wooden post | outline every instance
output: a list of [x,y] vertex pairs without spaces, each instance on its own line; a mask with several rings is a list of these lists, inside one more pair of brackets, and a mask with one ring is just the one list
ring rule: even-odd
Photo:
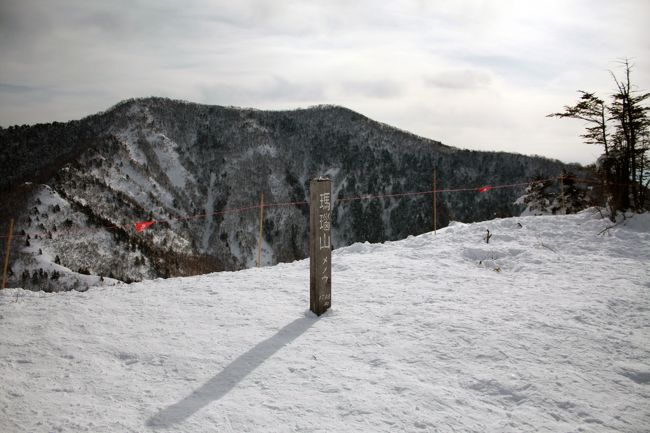
[[6,288],[7,276],[9,260],[10,250],[10,246],[12,238],[13,232],[14,221],[12,218],[10,221],[10,226],[7,239],[6,249],[4,262],[3,273],[2,284],[1,288],[3,289]]
[[566,215],[566,201],[564,198],[564,172],[560,177],[560,197],[562,197],[562,215]]
[[436,178],[436,169],[434,169],[433,174],[433,227],[434,235],[438,234],[437,233],[436,231],[437,229],[437,206],[436,208],[437,203]]
[[331,305],[331,213],[332,209],[331,190],[331,180],[324,178],[311,179],[310,186],[310,310],[320,317]]
[[263,237],[263,217],[264,199],[264,195],[262,191],[260,198],[260,218],[259,239],[258,248],[257,267],[261,267],[261,256]]

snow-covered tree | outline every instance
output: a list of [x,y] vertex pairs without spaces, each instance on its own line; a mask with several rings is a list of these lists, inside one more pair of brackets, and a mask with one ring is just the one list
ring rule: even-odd
[[574,214],[588,207],[588,201],[586,195],[586,190],[579,188],[576,182],[576,175],[563,169],[561,174],[562,184],[560,192],[555,199],[551,208],[552,214]]
[[525,193],[515,201],[515,204],[526,206],[520,215],[547,215],[552,213],[551,209],[556,195],[547,189],[552,185],[552,181],[548,179],[543,179],[538,175],[527,187]]

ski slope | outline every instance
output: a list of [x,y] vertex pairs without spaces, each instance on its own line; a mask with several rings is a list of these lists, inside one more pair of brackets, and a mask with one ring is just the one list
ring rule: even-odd
[[[612,224],[592,209],[577,215],[509,218],[470,224],[455,223],[437,232],[383,244],[357,244],[333,251],[332,309],[318,319],[308,312],[309,282],[308,260],[250,270],[53,294],[12,289],[0,291],[0,432],[396,432],[649,432],[650,426],[650,214],[636,215],[599,235]],[[492,236],[488,245],[483,238],[488,228]]]

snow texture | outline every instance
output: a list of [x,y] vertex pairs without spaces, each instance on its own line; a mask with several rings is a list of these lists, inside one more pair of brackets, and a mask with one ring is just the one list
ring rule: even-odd
[[[590,210],[576,215],[501,219],[471,224],[454,223],[444,230],[385,244],[356,244],[333,252],[333,308],[318,319],[306,310],[309,299],[308,260],[255,269],[54,294],[10,289],[0,292],[0,430],[4,432],[86,431],[90,432],[197,431],[240,432],[512,432],[537,431],[641,432],[650,430],[650,274],[650,214],[636,215],[599,234],[612,223]],[[483,239],[488,229],[492,235],[488,244]]]

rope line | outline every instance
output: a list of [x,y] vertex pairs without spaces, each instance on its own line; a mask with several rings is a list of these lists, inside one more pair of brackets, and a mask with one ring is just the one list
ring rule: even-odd
[[[55,232],[50,231],[19,234],[11,234],[12,237],[21,238],[38,236],[43,237],[67,234],[104,230],[110,231],[119,229],[128,230],[134,227],[137,232],[145,229],[138,230],[138,224],[144,224],[149,222],[158,223],[168,223],[194,220],[230,214],[243,213],[261,208],[300,206],[309,205],[309,201],[291,201],[250,205],[237,208],[225,209],[215,212],[175,217],[164,219],[158,219],[95,227],[78,227],[67,229],[59,229]],[[337,198],[336,202],[343,204],[356,201],[414,196],[427,195],[442,193],[472,192],[483,193],[496,189],[512,188],[530,185],[537,182],[545,182],[568,178],[566,177],[555,177],[546,179],[508,184],[494,185],[485,185],[477,187],[451,188],[412,192],[385,194],[374,194]],[[602,181],[586,179],[574,179],[574,183],[602,183]],[[7,239],[9,235],[2,234],[0,239]]]

